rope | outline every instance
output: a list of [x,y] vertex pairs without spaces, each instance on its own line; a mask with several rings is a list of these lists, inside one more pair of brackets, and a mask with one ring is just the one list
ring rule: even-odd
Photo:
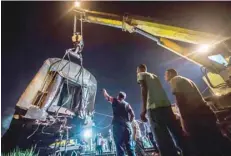
[[106,119],[105,115],[102,120],[101,118],[101,121],[96,123],[98,124],[96,125],[101,125]]
[[[69,64],[67,76],[69,77],[70,69],[71,65],[70,54],[68,53]],[[67,78],[67,86],[68,96],[70,93],[68,85],[68,81],[69,81]]]
[[42,134],[53,135],[53,133],[50,133],[44,132],[45,128],[54,124],[49,124],[45,126],[42,128]]
[[71,63],[69,54],[66,50],[66,52],[63,58],[63,60],[65,56],[68,55],[69,62],[68,60],[69,64],[67,75],[67,80],[66,78],[67,84],[68,97],[67,100],[63,103],[65,104],[62,104],[56,112],[56,118],[57,118],[59,110],[62,109],[60,108],[64,106],[70,101],[71,97],[70,94],[68,80],[69,82],[68,76],[69,78],[70,66]]
[[[96,114],[107,117],[113,118],[114,117],[106,114],[105,114],[97,112],[94,113]],[[97,125],[93,126],[100,129],[105,129],[111,126],[111,122],[110,124],[104,127],[96,126]],[[105,119],[104,117],[104,119],[103,122]]]
[[28,139],[34,135],[38,130],[40,126],[40,122],[37,127],[33,133],[26,138]]
[[95,125],[94,127],[101,129],[106,129],[110,127],[111,126],[111,122],[110,124],[104,127],[100,127]]
[[[94,113],[96,114],[108,117],[113,118],[113,116],[101,113],[97,112]],[[135,120],[138,121],[136,122],[143,123],[143,122],[139,120]]]
[[200,93],[202,94],[206,93],[205,92],[209,87],[208,86]]
[[[112,118],[113,118],[113,116],[102,113],[96,112],[94,113],[96,114],[107,117]],[[101,129],[105,129],[111,126],[111,124],[108,125],[104,127],[96,126],[95,124],[95,127]],[[139,120],[135,120],[140,124],[143,123],[143,122]]]
[[81,15],[81,31],[82,41],[83,39],[83,22],[82,13]]
[[101,113],[97,112],[94,113],[96,114],[108,117],[113,118],[113,116]]

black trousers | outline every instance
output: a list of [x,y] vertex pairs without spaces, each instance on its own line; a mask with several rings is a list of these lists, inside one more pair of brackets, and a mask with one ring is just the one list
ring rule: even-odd
[[112,141],[108,141],[109,151],[112,152]]
[[113,124],[113,135],[115,143],[117,156],[125,156],[126,154],[124,146],[125,145],[127,152],[128,156],[136,156],[134,147],[132,145],[132,132],[131,125],[125,125],[117,124]]
[[100,156],[101,155],[103,154],[102,145],[97,145],[96,150]]
[[185,142],[183,136],[182,130],[174,115],[170,106],[168,107],[164,107],[153,109],[148,110],[148,115],[153,133],[155,136],[156,142],[158,146],[159,151],[161,155],[162,156],[178,156],[177,152],[178,150],[176,149],[180,149],[184,154],[185,155],[187,155],[185,144]]

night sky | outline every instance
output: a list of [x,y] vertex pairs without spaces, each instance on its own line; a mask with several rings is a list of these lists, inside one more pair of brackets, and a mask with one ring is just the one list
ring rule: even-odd
[[[2,2],[2,74],[2,116],[9,116],[23,91],[46,59],[52,57],[62,57],[66,49],[72,46],[71,41],[73,21],[72,13],[68,13],[68,9],[72,6],[72,2]],[[84,38],[85,46],[83,51],[84,59],[84,67],[88,69],[96,78],[98,82],[98,90],[95,107],[96,111],[107,114],[112,114],[111,107],[104,99],[101,93],[101,88],[106,88],[111,95],[115,96],[121,90],[127,92],[127,99],[134,109],[137,116],[139,115],[141,99],[140,93],[140,89],[136,82],[136,66],[143,62],[148,66],[148,70],[158,75],[171,101],[174,102],[174,99],[170,92],[169,86],[164,80],[164,71],[168,68],[175,68],[182,75],[194,80],[201,90],[205,90],[206,86],[201,78],[202,76],[199,67],[188,61],[179,57],[175,54],[157,46],[155,42],[137,34],[130,34],[114,28],[99,25],[84,23]],[[133,14],[143,16],[149,16],[172,25],[218,34],[231,34],[231,2],[84,2],[84,8],[92,10],[118,14],[122,15],[127,12]],[[98,126],[106,126],[110,123],[111,119],[96,115]]]

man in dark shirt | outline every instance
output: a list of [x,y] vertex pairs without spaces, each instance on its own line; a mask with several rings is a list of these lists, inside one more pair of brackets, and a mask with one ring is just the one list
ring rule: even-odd
[[132,133],[131,122],[134,118],[134,114],[133,110],[129,104],[125,101],[126,97],[126,95],[124,92],[120,92],[116,99],[114,98],[109,95],[105,89],[103,89],[103,93],[106,100],[112,104],[113,114],[113,119],[112,123],[113,127],[113,135],[116,147],[117,156],[125,156],[125,151],[123,145],[124,144],[125,144],[128,156],[135,156],[135,150],[133,146],[132,145]]

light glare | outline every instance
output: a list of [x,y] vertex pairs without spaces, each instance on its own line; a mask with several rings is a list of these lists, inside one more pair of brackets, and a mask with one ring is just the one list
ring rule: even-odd
[[80,2],[79,1],[75,1],[74,6],[77,8],[81,7],[80,6]]
[[203,52],[208,52],[209,48],[209,45],[200,45],[200,46],[197,51],[200,52],[205,53]]
[[89,138],[92,137],[92,130],[90,129],[88,129],[84,131],[84,136],[85,138]]

